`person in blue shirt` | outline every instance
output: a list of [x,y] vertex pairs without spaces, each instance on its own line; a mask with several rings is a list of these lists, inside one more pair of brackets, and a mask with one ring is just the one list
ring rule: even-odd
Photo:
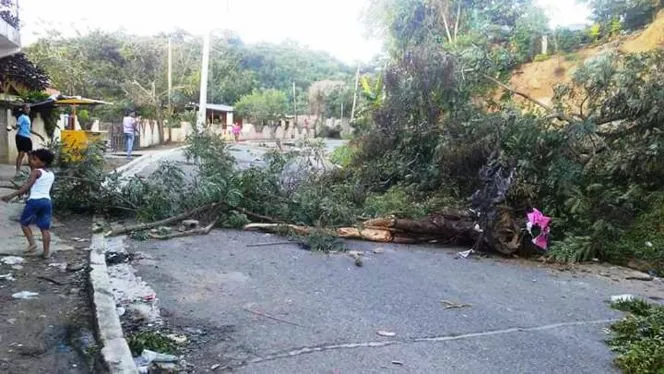
[[23,159],[32,151],[33,146],[31,138],[32,129],[31,126],[31,121],[29,116],[30,110],[30,106],[26,103],[22,109],[22,114],[18,117],[17,124],[18,131],[15,137],[16,146],[18,153],[16,160],[16,175],[20,175],[20,169],[23,163]]

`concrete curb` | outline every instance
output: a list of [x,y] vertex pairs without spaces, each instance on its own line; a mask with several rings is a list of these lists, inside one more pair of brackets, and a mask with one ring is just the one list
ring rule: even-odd
[[94,234],[92,238],[90,257],[90,266],[89,279],[92,291],[92,299],[98,336],[102,344],[101,355],[111,374],[134,374],[138,372],[128,345],[124,337],[119,317],[116,312],[115,302],[112,293],[105,257],[106,240],[103,234]]

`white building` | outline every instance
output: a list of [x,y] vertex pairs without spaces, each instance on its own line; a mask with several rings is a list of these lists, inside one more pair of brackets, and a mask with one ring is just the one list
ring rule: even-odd
[[18,0],[2,0],[0,3],[0,58],[14,54],[20,51],[21,46],[19,28],[19,11]]

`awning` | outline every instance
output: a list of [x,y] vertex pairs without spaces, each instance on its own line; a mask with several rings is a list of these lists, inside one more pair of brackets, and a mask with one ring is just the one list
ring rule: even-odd
[[54,104],[59,105],[112,105],[112,103],[93,99],[85,98],[78,96],[59,96],[54,102]]
[[112,103],[99,100],[84,98],[79,96],[75,96],[53,95],[46,100],[42,102],[30,104],[34,107],[45,105],[78,105],[76,106],[84,105],[112,105]]

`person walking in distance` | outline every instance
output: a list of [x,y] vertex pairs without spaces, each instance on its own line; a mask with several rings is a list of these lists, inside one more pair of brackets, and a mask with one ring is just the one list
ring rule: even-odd
[[28,246],[26,250],[26,254],[31,254],[35,252],[37,247],[30,225],[34,224],[41,230],[43,246],[43,252],[42,256],[45,258],[50,258],[50,243],[51,237],[50,232],[52,217],[52,205],[50,193],[55,177],[53,172],[48,170],[55,157],[53,153],[46,149],[38,149],[30,153],[28,158],[31,169],[31,173],[27,182],[17,191],[1,197],[2,201],[7,202],[29,191],[29,196],[20,219],[21,228],[28,242]]
[[239,123],[234,123],[232,128],[232,132],[236,143],[237,141],[238,143],[240,135],[241,131],[241,127]]
[[30,106],[26,103],[22,108],[21,114],[17,120],[17,125],[18,131],[15,137],[15,141],[18,154],[16,160],[16,176],[20,176],[20,170],[23,163],[23,159],[32,151],[33,146],[31,138],[32,129],[31,126],[31,121],[29,116],[30,110]]
[[123,131],[126,144],[127,159],[131,159],[131,155],[133,148],[134,141],[137,130],[138,124],[136,117],[136,113],[132,111],[127,114],[123,119]]

